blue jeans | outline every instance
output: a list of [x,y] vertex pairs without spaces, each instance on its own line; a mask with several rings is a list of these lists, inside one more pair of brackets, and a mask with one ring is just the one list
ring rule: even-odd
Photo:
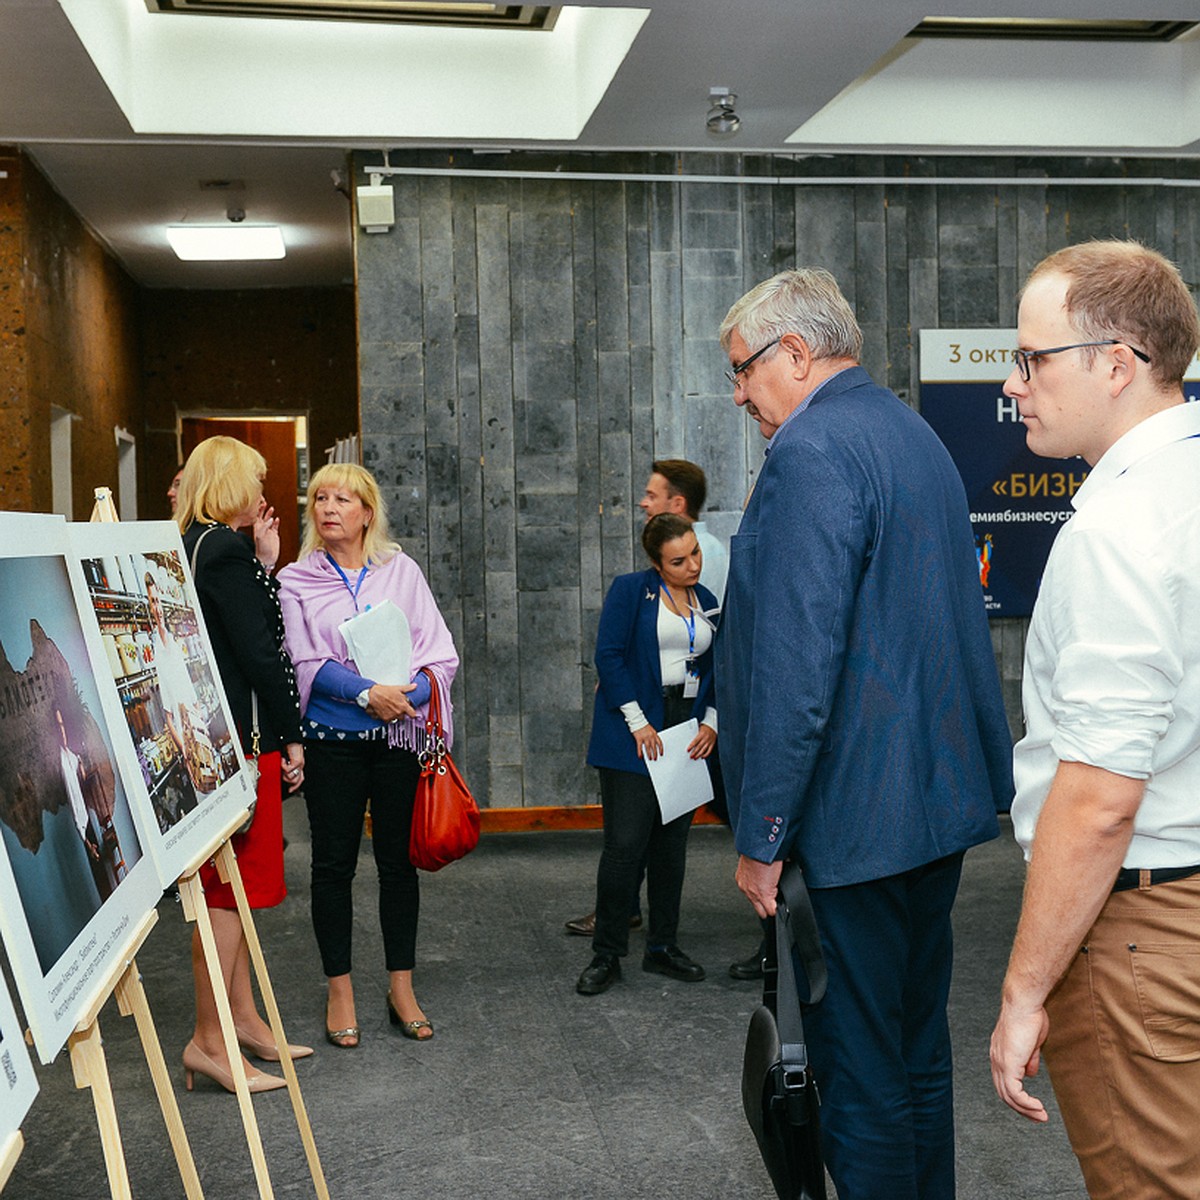
[[952,1200],[955,1194],[952,1070],[950,1037],[946,1011],[952,967],[951,911],[959,884],[963,854],[958,853],[889,878],[838,888],[810,890],[829,975],[826,998],[803,1012],[810,1057],[821,1096],[822,1142],[828,1168],[840,1200]]

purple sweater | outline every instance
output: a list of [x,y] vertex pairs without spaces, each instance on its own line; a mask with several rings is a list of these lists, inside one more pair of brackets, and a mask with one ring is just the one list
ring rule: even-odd
[[[295,667],[302,709],[306,711],[312,702],[315,676],[329,661],[356,671],[338,626],[357,612],[351,592],[323,550],[315,552],[279,572],[279,597],[285,620],[287,650]],[[439,684],[447,744],[452,744],[453,726],[449,692],[459,662],[453,640],[420,568],[400,550],[392,558],[369,569],[357,596],[359,612],[387,598],[404,612],[410,624],[413,644],[412,673],[429,666]],[[393,723],[392,743],[417,751],[424,746],[424,720],[405,718]]]

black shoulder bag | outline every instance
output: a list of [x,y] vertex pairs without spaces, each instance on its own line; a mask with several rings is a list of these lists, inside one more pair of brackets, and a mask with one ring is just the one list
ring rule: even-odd
[[786,863],[779,882],[773,940],[768,938],[764,969],[764,1001],[752,1014],[746,1042],[742,1079],[742,1104],[779,1200],[826,1200],[825,1172],[820,1143],[819,1096],[808,1060],[792,953],[794,944],[807,977],[809,1005],[817,1003],[825,993],[827,976],[815,920],[799,864]]

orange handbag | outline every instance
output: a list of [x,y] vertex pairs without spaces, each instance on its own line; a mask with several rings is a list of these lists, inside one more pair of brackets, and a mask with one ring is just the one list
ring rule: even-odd
[[476,802],[454,763],[446,746],[441,715],[441,701],[438,681],[427,668],[421,668],[431,683],[431,694],[427,712],[425,749],[420,752],[421,771],[416,790],[409,849],[410,862],[419,869],[433,872],[466,855],[477,846],[480,834],[480,813]]

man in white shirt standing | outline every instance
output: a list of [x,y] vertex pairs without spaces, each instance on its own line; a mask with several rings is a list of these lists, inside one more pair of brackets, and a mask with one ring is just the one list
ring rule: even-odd
[[1016,365],[1003,390],[1018,402],[1031,450],[1046,457],[1081,456],[1092,467],[1048,560],[1027,640],[1023,693],[1027,733],[1015,750],[1014,831],[1030,862],[1024,900],[991,1047],[992,1075],[1000,1098],[1029,1120],[1046,1121],[1046,1109],[1023,1086],[1043,1056],[1091,1198],[1153,1200],[1200,1197],[1200,404],[1186,404],[1181,381],[1200,341],[1196,309],[1180,274],[1164,257],[1133,242],[1081,244],[1059,251],[1033,269],[1020,302]]

